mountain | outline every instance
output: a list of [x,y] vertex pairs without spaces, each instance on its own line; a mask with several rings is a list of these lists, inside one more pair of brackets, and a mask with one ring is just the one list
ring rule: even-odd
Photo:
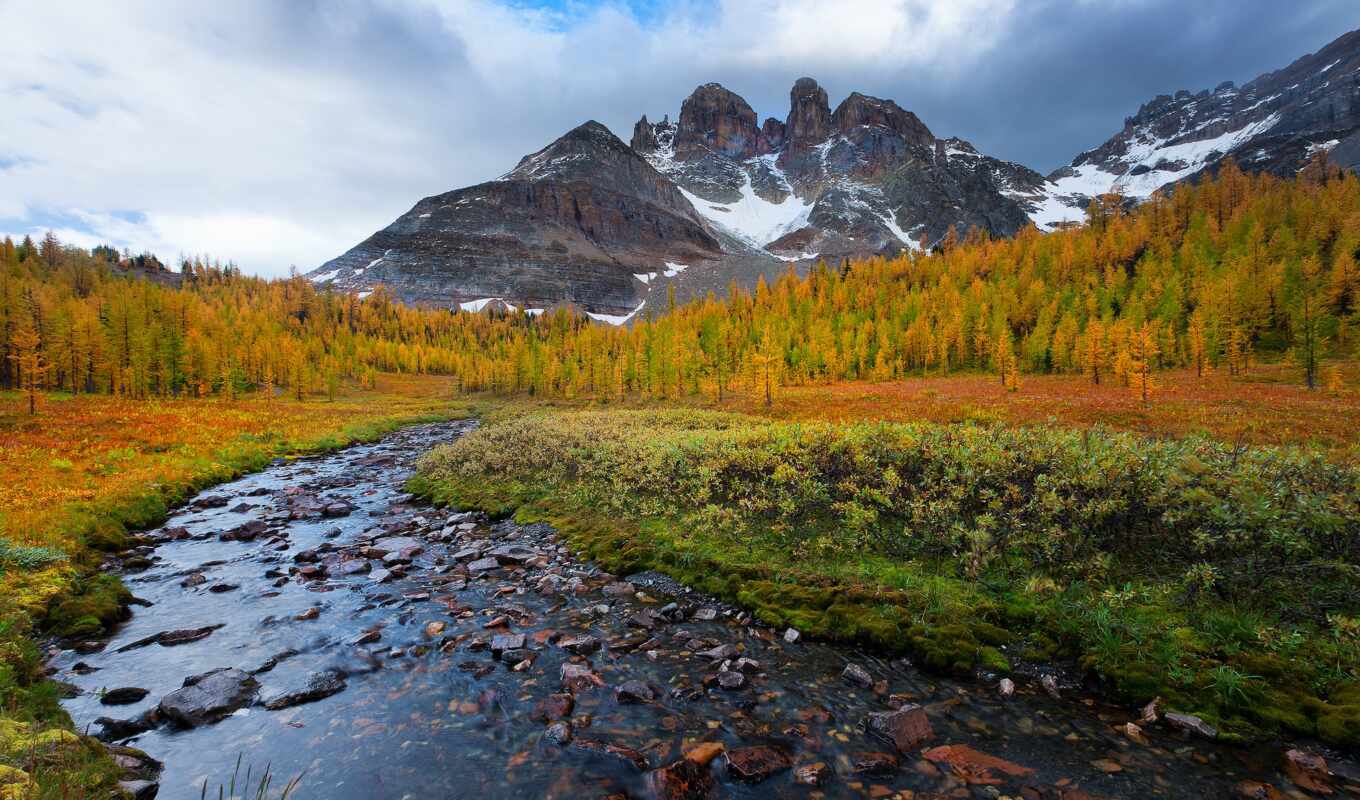
[[1351,31],[1317,52],[1298,59],[1286,68],[1260,76],[1240,88],[1230,81],[1194,94],[1186,90],[1154,98],[1125,120],[1124,129],[1100,146],[1077,156],[1069,165],[1052,173],[1035,196],[1031,215],[1042,229],[1085,218],[1081,210],[1093,195],[1114,191],[1139,201],[1157,191],[1214,169],[1230,156],[1245,170],[1291,177],[1318,152],[1325,152],[1337,165],[1354,170],[1360,163],[1360,31]]
[[786,119],[767,118],[762,124],[745,100],[715,82],[698,87],[682,105],[678,119],[651,124],[645,116],[635,124],[631,146],[674,183],[715,228],[786,261],[890,253],[939,241],[952,225],[961,233],[974,226],[1007,237],[1028,223],[1027,214],[1013,195],[1013,180],[1029,192],[1044,180],[1037,173],[978,154],[968,143],[955,139],[938,140],[917,116],[890,101],[853,92],[832,111],[827,94],[812,78],[801,78],[792,87]]
[[1360,31],[1354,31],[1284,68],[1237,88],[1231,81],[1195,94],[1184,90],[1146,102],[1112,138],[1049,175],[981,153],[962,138],[938,138],[920,118],[894,101],[852,92],[832,110],[827,92],[811,77],[794,82],[785,117],[760,119],[745,99],[715,82],[700,86],[682,102],[676,121],[639,119],[627,145],[600,123],[587,122],[535,153],[497,180],[424,199],[387,227],[309,274],[316,283],[363,294],[384,283],[404,302],[479,310],[488,306],[540,309],[567,302],[606,322],[623,323],[644,308],[652,295],[682,300],[775,276],[788,267],[930,247],[948,234],[976,228],[1008,237],[1032,222],[1043,231],[1083,221],[1090,197],[1116,191],[1136,202],[1214,169],[1230,156],[1244,169],[1292,176],[1318,152],[1353,170],[1360,162]]
[[961,139],[937,140],[921,120],[892,101],[853,93],[831,111],[826,91],[805,77],[794,84],[786,120],[767,119],[761,126],[747,101],[716,83],[700,86],[683,102],[677,122],[637,122],[630,147],[597,122],[587,122],[530,156],[500,179],[424,199],[387,227],[308,275],[316,283],[363,294],[381,282],[405,302],[479,310],[489,305],[539,309],[568,302],[607,322],[622,322],[643,308],[649,296],[674,286],[679,300],[725,289],[732,281],[752,287],[761,275],[772,278],[792,264],[896,252],[937,242],[953,226],[961,233],[974,226],[1007,237],[1029,222],[1017,195],[1033,194],[1044,178],[1023,167],[983,156]]

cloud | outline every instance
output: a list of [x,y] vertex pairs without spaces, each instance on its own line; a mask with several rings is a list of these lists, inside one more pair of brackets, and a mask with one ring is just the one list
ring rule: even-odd
[[853,90],[894,98],[919,114],[937,134],[967,137],[985,151],[1048,170],[1110,136],[1139,104],[1157,93],[1246,80],[1324,44],[1360,18],[1351,0],[1325,0],[1281,6],[1261,0],[1204,0],[1190,15],[1174,0],[683,0],[676,2],[494,2],[490,0],[237,0],[215,3],[0,0],[9,51],[0,64],[0,227],[20,233],[52,226],[79,244],[101,241],[162,255],[209,253],[261,274],[282,275],[292,263],[306,270],[348,248],[426,196],[494,177],[582,120],[595,117],[626,137],[638,115],[674,114],[693,86],[716,79],[745,96],[762,116],[785,116],[791,81],[806,73],[819,79],[836,102]]

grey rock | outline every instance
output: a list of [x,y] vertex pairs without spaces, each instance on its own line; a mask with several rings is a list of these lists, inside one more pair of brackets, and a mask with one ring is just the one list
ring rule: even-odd
[[182,727],[196,727],[213,722],[252,702],[259,686],[255,678],[238,669],[227,669],[210,674],[162,698],[158,706],[161,716]]

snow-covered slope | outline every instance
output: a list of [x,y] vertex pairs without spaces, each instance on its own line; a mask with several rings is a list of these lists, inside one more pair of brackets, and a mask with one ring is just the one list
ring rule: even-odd
[[1346,141],[1360,143],[1360,32],[1349,32],[1316,53],[1300,58],[1284,69],[1261,76],[1240,88],[1228,81],[1195,94],[1185,90],[1155,98],[1126,120],[1124,129],[1101,146],[1077,156],[1071,164],[1049,175],[1030,215],[1042,229],[1085,218],[1081,210],[1093,195],[1116,192],[1135,201],[1145,199],[1164,188],[1213,170],[1229,156],[1243,169],[1292,176],[1318,152],[1331,152]]

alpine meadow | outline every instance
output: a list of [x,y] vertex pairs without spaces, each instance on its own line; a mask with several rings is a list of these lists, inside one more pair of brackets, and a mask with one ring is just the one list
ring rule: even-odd
[[[58,106],[21,100],[14,147],[0,133],[0,183],[24,193],[0,251],[0,800],[95,798],[917,798],[1360,797],[1360,175],[1360,32],[1334,29],[1350,10],[1321,1],[1291,32],[1317,52],[1270,48],[1228,62],[1229,39],[1214,38],[1208,63],[1273,72],[1146,101],[1113,138],[1046,175],[987,152],[1020,152],[1019,140],[942,138],[897,102],[852,91],[839,103],[812,77],[794,81],[786,116],[765,118],[723,84],[701,83],[672,119],[638,121],[626,143],[599,121],[582,123],[494,179],[427,197],[370,237],[305,270],[140,249],[127,229],[172,230],[151,213],[52,211],[24,174],[63,163],[34,138]],[[129,12],[128,26],[170,26],[203,48],[183,68],[246,71],[215,56],[225,19],[269,27],[239,58],[269,57],[267,74],[340,90],[355,78],[288,27],[381,38],[395,78],[453,41],[473,65],[520,33],[567,43],[623,18],[659,49],[679,30],[707,48],[740,21],[810,13],[824,31],[829,86],[845,82],[838,20],[898,24],[872,2],[642,10],[638,5],[474,2],[449,8],[404,1],[382,10],[341,3],[329,12],[260,10]],[[426,142],[391,131],[468,132],[427,110],[387,130],[371,119],[316,145],[315,164],[271,163],[280,170],[412,169],[382,142]],[[1163,36],[1141,12],[1095,3],[1058,27],[1055,43],[1127,18],[1132,42]],[[972,10],[913,0],[899,4],[912,22]],[[235,147],[217,138],[190,161],[207,176]],[[143,75],[119,91],[128,104],[171,87]],[[66,56],[95,78],[115,67],[76,48]],[[412,87],[373,114],[428,105]],[[632,80],[671,86],[647,55]],[[321,105],[297,105],[295,122],[333,120]],[[563,73],[564,99],[600,98]],[[998,31],[1039,19],[996,9]],[[1214,20],[1281,13],[1222,6]],[[888,83],[930,98],[901,68]],[[0,85],[19,85],[26,68],[0,66]],[[544,44],[554,70],[577,62]]]

